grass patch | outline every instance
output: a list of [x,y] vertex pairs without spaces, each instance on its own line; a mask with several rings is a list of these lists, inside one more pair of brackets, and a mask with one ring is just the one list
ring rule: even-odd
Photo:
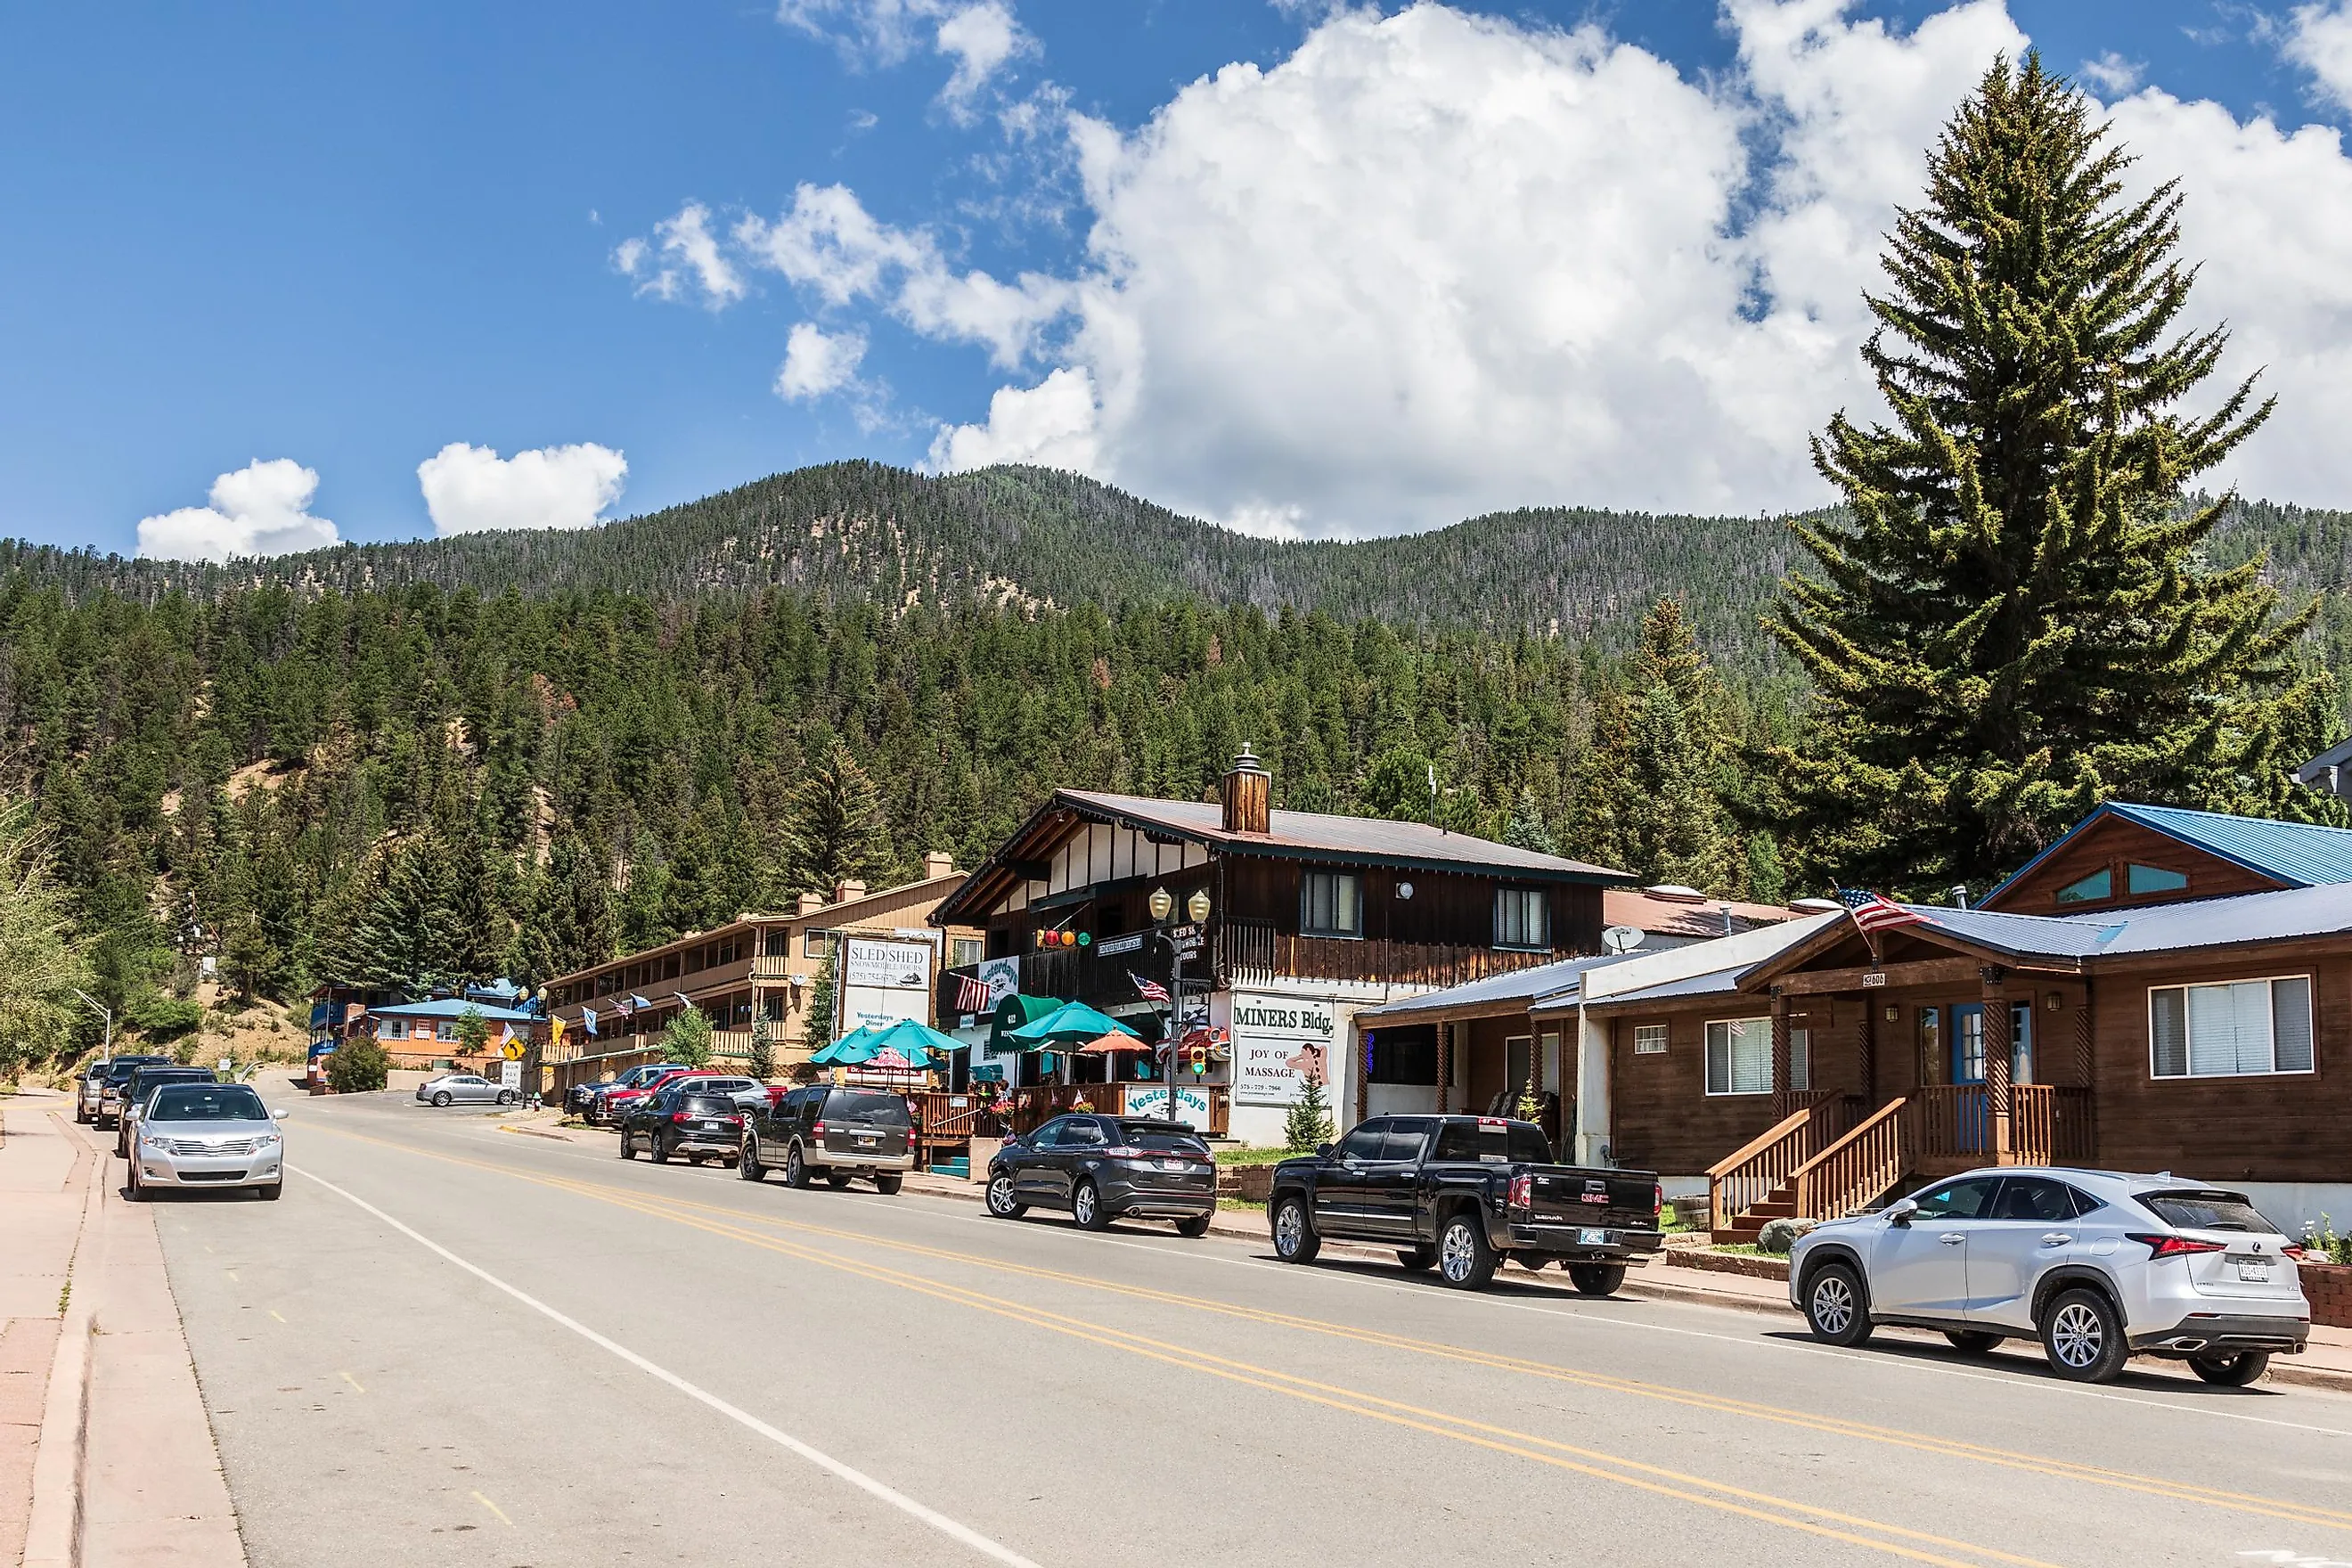
[[1239,1147],[1215,1150],[1215,1162],[1222,1166],[1251,1166],[1270,1165],[1297,1156],[1297,1152],[1280,1148]]
[[1243,1211],[1262,1215],[1265,1213],[1267,1207],[1265,1204],[1237,1199],[1221,1198],[1217,1205],[1221,1211]]
[[1751,1243],[1726,1243],[1711,1245],[1702,1250],[1717,1254],[1752,1257],[1785,1258],[1788,1255],[1784,1253],[1767,1253],[1758,1245]]

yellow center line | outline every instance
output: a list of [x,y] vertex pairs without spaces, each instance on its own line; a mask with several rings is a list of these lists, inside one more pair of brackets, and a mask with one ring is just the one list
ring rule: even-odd
[[513,1528],[513,1522],[497,1504],[478,1490],[474,1490],[472,1496],[505,1525]]
[[275,1309],[268,1309],[268,1314],[274,1319],[281,1323],[286,1323],[287,1320]]
[[366,1389],[347,1371],[342,1371],[338,1373],[342,1379],[352,1386],[356,1392],[364,1394]]

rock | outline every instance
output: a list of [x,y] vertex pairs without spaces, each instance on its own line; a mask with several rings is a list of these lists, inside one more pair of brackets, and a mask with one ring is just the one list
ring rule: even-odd
[[1796,1240],[1817,1226],[1818,1222],[1811,1219],[1780,1217],[1768,1221],[1759,1235],[1758,1245],[1760,1252],[1783,1257],[1790,1253]]

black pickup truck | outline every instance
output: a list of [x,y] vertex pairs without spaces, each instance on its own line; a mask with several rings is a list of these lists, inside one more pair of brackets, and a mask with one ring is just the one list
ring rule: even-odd
[[1660,1249],[1660,1188],[1654,1173],[1553,1164],[1542,1129],[1526,1121],[1470,1116],[1400,1115],[1374,1118],[1354,1126],[1339,1142],[1276,1166],[1267,1209],[1276,1251],[1286,1262],[1308,1263],[1326,1238],[1392,1245],[1407,1269],[1436,1268],[1446,1285],[1473,1289],[1486,1285],[1505,1255],[1533,1269],[1558,1260],[1584,1295],[1607,1296],[1622,1284],[1628,1262]]

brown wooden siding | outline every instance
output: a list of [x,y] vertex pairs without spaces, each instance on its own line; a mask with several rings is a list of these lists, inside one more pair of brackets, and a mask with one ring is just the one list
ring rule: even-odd
[[[2275,889],[2284,884],[2127,820],[2109,816],[2067,844],[1985,908],[2010,913],[2062,914]],[[2105,867],[2112,869],[2116,891],[2123,893],[2126,866],[2135,862],[2182,873],[2189,879],[2188,889],[2151,895],[2123,896],[2095,904],[2057,902],[2057,891]]]

